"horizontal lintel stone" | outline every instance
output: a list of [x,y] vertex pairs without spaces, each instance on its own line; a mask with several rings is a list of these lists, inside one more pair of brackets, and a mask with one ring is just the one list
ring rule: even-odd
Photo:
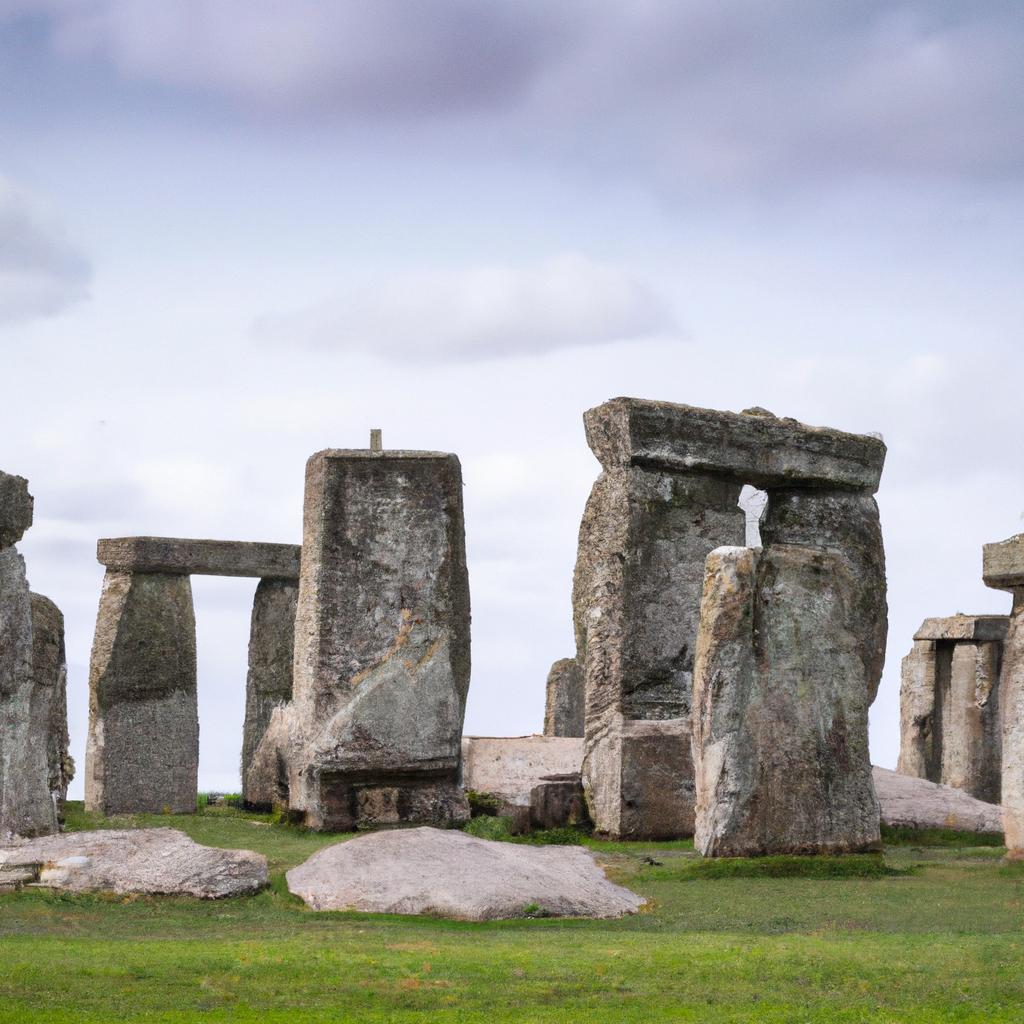
[[873,494],[877,490],[887,450],[881,438],[808,425],[758,409],[740,413],[716,411],[673,403],[617,397],[584,413],[588,443],[605,469],[634,466],[680,472],[720,474],[763,488],[812,487],[862,490]]
[[957,614],[949,617],[935,617],[926,619],[912,638],[916,641],[937,641],[941,640],[964,641],[1001,641],[1005,639],[1009,624],[1009,615],[973,615]]
[[254,542],[151,537],[130,537],[98,540],[97,560],[109,569],[117,571],[289,579],[299,579],[301,545]]
[[983,545],[983,579],[986,585],[995,589],[1012,590],[1024,587],[1024,532],[1001,542],[987,544]]

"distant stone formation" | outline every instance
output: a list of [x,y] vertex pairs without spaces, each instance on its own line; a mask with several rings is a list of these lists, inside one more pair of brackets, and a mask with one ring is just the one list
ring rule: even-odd
[[544,735],[567,737],[583,737],[584,730],[585,697],[583,671],[576,658],[565,658],[554,662],[549,672],[546,684],[546,703],[544,727]]
[[1012,593],[1013,602],[1009,625],[1003,649],[1003,662],[1000,677],[1000,697],[1002,720],[1001,794],[1004,818],[1005,839],[1009,857],[1016,859],[1024,858],[1024,534],[1019,534],[1002,542],[985,545],[983,551],[983,578],[986,585]]
[[[37,663],[33,627],[33,604],[23,558],[14,546],[32,524],[33,502],[26,479],[0,472],[0,836],[32,837],[55,832],[58,826],[56,804],[52,797],[47,759],[51,726],[51,703],[48,698],[54,688],[44,680],[45,669]],[[40,621],[40,636],[45,627]]]
[[[256,652],[256,670],[250,672],[245,753],[250,754],[259,741],[258,730],[267,718],[267,694],[290,695],[290,673],[273,654],[282,628],[287,632],[288,602],[268,600],[265,595],[279,582],[297,579],[301,549],[294,545],[166,538],[137,537],[99,540],[96,557],[106,566],[90,666],[89,729],[86,756],[86,808],[106,814],[149,812],[192,812],[196,805],[199,730],[196,685],[196,634],[190,575],[256,576],[268,584],[257,595],[249,653]],[[273,636],[259,635],[265,627]]]
[[901,679],[901,741],[898,772],[962,790],[978,799],[998,805],[1001,791],[1001,754],[1000,675],[1003,646],[1010,620],[1006,615],[961,615],[926,619],[914,636],[913,648],[903,660]]
[[464,533],[461,466],[451,453],[369,450],[320,451],[307,462],[302,559],[295,632],[294,699],[286,710],[274,716],[257,756],[263,788],[287,771],[287,791],[275,794],[310,828],[333,830],[408,822],[448,825],[467,819],[468,807],[460,782],[460,744],[470,671],[470,609]]
[[[843,594],[861,596],[873,587],[871,600],[848,627],[865,658],[848,685],[864,692],[849,704],[855,719],[837,723],[833,743],[849,742],[851,761],[836,770],[850,775],[851,805],[870,808],[874,800],[866,747],[866,709],[874,695],[884,654],[885,582],[877,510],[871,497],[879,482],[886,446],[877,438],[812,427],[757,409],[738,414],[622,397],[585,413],[587,440],[602,466],[582,519],[573,598],[578,657],[584,669],[586,700],[584,784],[597,831],[618,838],[666,838],[693,834],[696,793],[690,740],[694,715],[708,712],[694,707],[694,664],[707,556],[717,548],[744,544],[746,519],[737,503],[744,483],[769,491],[766,525],[777,554],[767,561],[808,587],[812,570],[782,548],[811,548],[804,558],[854,574]],[[873,835],[862,841],[859,824],[848,832],[852,846],[877,843],[877,806]],[[798,668],[807,672],[815,657],[801,649]],[[815,611],[826,621],[837,617],[824,600]],[[711,761],[703,764],[704,782],[711,785]]]

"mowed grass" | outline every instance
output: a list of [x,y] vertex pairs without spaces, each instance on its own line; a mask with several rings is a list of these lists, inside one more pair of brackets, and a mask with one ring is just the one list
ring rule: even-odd
[[826,1022],[1024,1022],[1024,867],[1001,863],[1001,849],[956,843],[948,834],[927,845],[902,837],[883,859],[814,858],[795,869],[788,857],[747,870],[734,862],[704,868],[688,843],[616,844],[587,841],[615,878],[650,899],[643,913],[611,922],[528,920],[475,924],[419,918],[311,912],[287,893],[282,872],[339,837],[306,833],[228,808],[209,808],[192,817],[145,816],[102,822],[74,808],[69,819],[74,828],[170,825],[211,846],[253,848],[269,856],[273,888],[255,897],[225,901],[63,895],[35,890],[0,897],[0,1021],[349,1021]]

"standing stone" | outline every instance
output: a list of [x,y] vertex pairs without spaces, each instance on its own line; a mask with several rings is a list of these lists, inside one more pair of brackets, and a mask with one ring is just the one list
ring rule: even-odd
[[0,471],[0,549],[7,548],[17,543],[32,524],[34,500],[28,490],[28,483],[25,478]]
[[246,705],[241,762],[242,793],[244,802],[251,806],[263,806],[272,801],[255,798],[260,785],[256,780],[250,781],[254,755],[267,729],[273,709],[291,701],[296,607],[298,591],[297,581],[278,579],[263,579],[257,587],[252,611],[246,696]]
[[[851,561],[828,547],[771,543],[761,552],[747,548],[721,548],[708,556],[694,684],[694,753],[696,777],[696,847],[705,856],[744,856],[787,853],[835,853],[876,849],[880,847],[879,814],[868,754],[867,715],[877,678],[869,674],[877,663],[878,601],[860,609],[865,581],[851,573]],[[864,564],[875,561],[865,552]]]
[[312,828],[342,830],[365,824],[413,822],[447,825],[468,818],[468,805],[459,782],[462,726],[470,675],[469,592],[465,555],[461,468],[456,455],[428,452],[326,450],[307,462],[303,542],[295,633],[294,700],[289,712],[289,805]]
[[104,579],[90,666],[90,706],[85,785],[86,809],[107,814],[150,812],[188,813],[196,809],[199,733],[196,688],[196,635],[190,580],[186,574],[129,572],[108,569]]
[[62,821],[68,786],[74,774],[74,763],[69,752],[66,688],[67,678],[63,615],[54,603],[43,595],[31,593],[31,611],[33,638],[33,689],[30,733],[37,739],[41,738],[45,746],[48,775],[48,787],[58,818]]
[[901,662],[901,701],[900,708],[901,742],[897,770],[900,774],[939,782],[941,759],[939,755],[941,744],[936,715],[936,640],[915,640],[911,650]]
[[1014,596],[1009,628],[1004,645],[1000,684],[1000,698],[1003,718],[1001,792],[1003,809],[1005,839],[1009,858],[1024,859],[1024,534],[1019,534],[1003,542],[985,545],[983,552],[983,579],[988,586],[1009,591]]
[[584,733],[584,722],[585,700],[583,671],[578,661],[574,657],[557,660],[551,667],[546,684],[546,704],[544,730],[544,735],[567,737],[582,737]]
[[[34,690],[32,607],[24,560],[13,546],[0,548],[0,837],[7,835],[30,837],[56,832],[57,826],[56,810],[48,788],[46,724],[33,716]],[[17,531],[7,531],[8,537]]]

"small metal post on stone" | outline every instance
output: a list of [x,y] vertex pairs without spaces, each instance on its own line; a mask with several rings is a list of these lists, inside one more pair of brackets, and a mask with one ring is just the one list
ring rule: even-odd
[[371,452],[379,453],[382,452],[382,430],[378,428],[372,428],[370,432],[370,448]]

